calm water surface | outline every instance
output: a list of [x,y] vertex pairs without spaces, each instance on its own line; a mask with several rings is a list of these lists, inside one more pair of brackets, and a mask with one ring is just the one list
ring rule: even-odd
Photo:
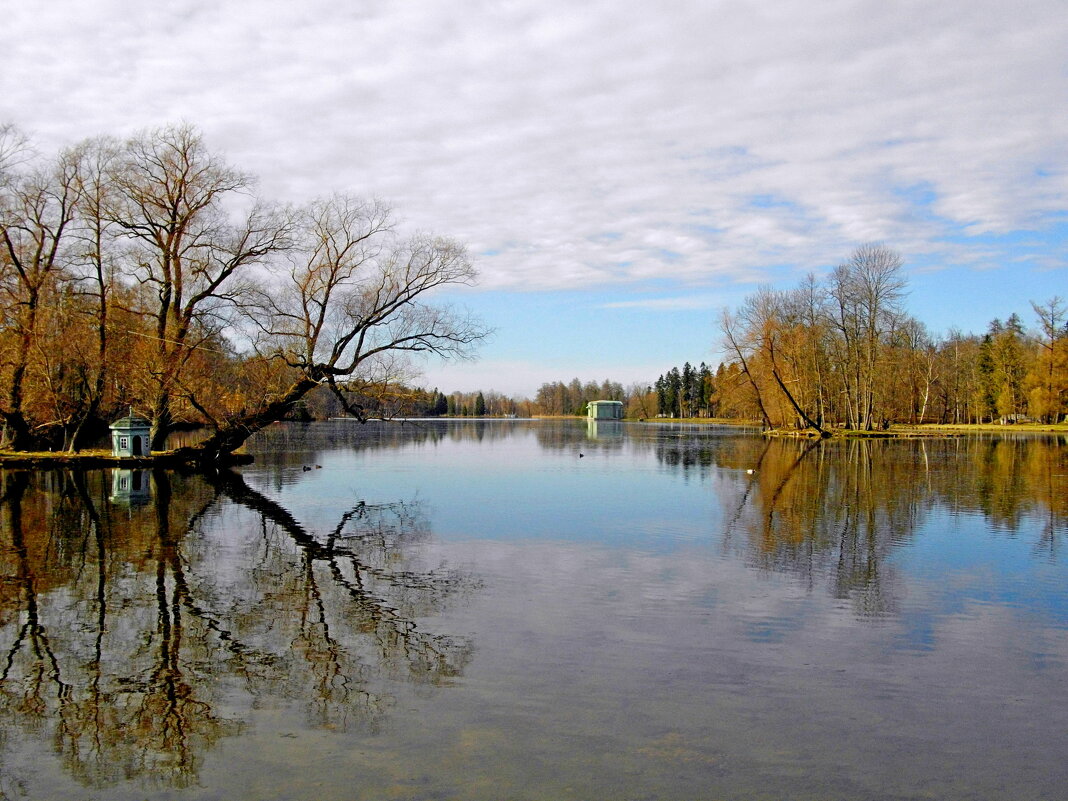
[[1068,797],[1068,449],[1063,439],[1007,438],[813,443],[771,440],[726,429],[663,425],[490,421],[361,426],[349,422],[277,427],[254,441],[255,465],[218,476],[116,471],[0,473],[0,799],[1062,799]]

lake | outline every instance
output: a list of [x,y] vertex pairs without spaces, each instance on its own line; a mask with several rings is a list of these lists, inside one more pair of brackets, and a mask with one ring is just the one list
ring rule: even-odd
[[158,471],[0,471],[0,799],[1058,799],[1068,794],[1068,449],[1063,436],[841,441],[768,440],[744,430],[692,425],[501,420],[277,425],[250,442],[255,464],[216,476]]

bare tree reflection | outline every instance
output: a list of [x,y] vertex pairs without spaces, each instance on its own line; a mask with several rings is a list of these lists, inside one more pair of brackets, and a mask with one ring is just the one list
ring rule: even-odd
[[[323,541],[311,535],[287,510],[249,486],[238,473],[225,473],[211,479],[227,497],[258,514],[262,524],[263,556],[250,581],[256,597],[269,604],[263,615],[244,612],[237,616],[254,635],[257,623],[270,620],[275,626],[289,627],[292,648],[276,676],[286,675],[286,693],[314,699],[310,713],[316,724],[331,727],[351,724],[354,707],[361,709],[360,722],[373,725],[389,703],[389,695],[376,691],[370,673],[423,684],[441,684],[458,675],[471,656],[467,640],[424,632],[414,620],[442,608],[448,596],[476,586],[471,579],[453,570],[412,571],[404,568],[403,547],[430,534],[417,507],[406,503],[375,505],[361,502],[345,512]],[[363,636],[359,648],[341,648],[331,629],[330,620],[340,621]],[[311,671],[297,671],[291,659],[302,658]],[[291,547],[278,546],[280,538]]]
[[[726,485],[725,508],[729,510],[723,541],[730,548],[739,532],[744,532],[747,554],[760,568],[797,573],[812,587],[825,583],[833,596],[850,601],[860,616],[877,617],[897,610],[896,579],[888,557],[893,549],[912,540],[917,530],[936,509],[955,514],[980,514],[996,528],[1014,536],[1028,516],[1043,520],[1042,537],[1036,546],[1054,558],[1059,541],[1068,533],[1068,449],[1050,440],[1005,438],[996,440],[962,439],[900,441],[872,440],[821,441],[778,439],[758,444],[757,440],[726,442],[712,452],[720,469],[726,469],[738,479]],[[687,469],[696,462],[670,458],[663,461]]]
[[52,706],[69,701],[71,688],[63,679],[58,661],[40,614],[37,579],[32,567],[23,525],[22,505],[27,486],[25,474],[18,474],[9,481],[4,481],[1,503],[3,511],[2,521],[10,536],[10,554],[14,562],[14,571],[5,571],[23,614],[16,616],[15,637],[7,651],[0,677],[0,702],[4,709],[34,721],[40,720]]
[[288,511],[251,487],[237,473],[206,477],[152,473],[153,503],[140,507],[109,504],[105,474],[0,472],[0,644],[0,775],[17,784],[17,767],[4,757],[5,744],[29,737],[51,748],[73,779],[93,788],[132,780],[182,788],[196,782],[204,755],[219,738],[240,733],[247,724],[241,708],[296,702],[305,706],[310,724],[324,728],[375,727],[388,710],[398,680],[436,687],[461,673],[472,652],[467,640],[426,632],[417,621],[440,611],[448,598],[478,586],[469,576],[450,570],[420,570],[411,565],[405,549],[430,535],[426,521],[417,505],[357,503],[341,513],[330,530],[317,535],[304,528]]

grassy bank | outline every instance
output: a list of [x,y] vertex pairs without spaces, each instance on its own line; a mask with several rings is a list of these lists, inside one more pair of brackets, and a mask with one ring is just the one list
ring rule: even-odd
[[761,423],[757,420],[746,420],[719,418],[709,418],[705,417],[693,418],[677,418],[652,417],[648,418],[627,418],[627,420],[648,423],[675,423],[705,425],[720,425],[740,427],[754,427],[759,428]]
[[[828,428],[830,435],[835,438],[890,438],[966,436],[976,434],[1019,434],[1034,433],[1039,434],[1058,433],[1068,435],[1068,423],[1049,424],[1031,423],[1022,423],[1003,425],[997,423],[975,424],[948,424],[927,423],[923,424],[893,424],[890,428],[871,431],[837,428]],[[760,428],[760,421],[713,418],[648,418],[641,422],[655,423],[713,424]],[[813,438],[819,435],[811,429],[800,430],[791,428],[765,431],[766,435]]]
[[[828,430],[832,438],[880,438],[959,437],[980,434],[1008,435],[1013,434],[1042,434],[1059,433],[1068,435],[1068,424],[1015,424],[1011,425],[989,424],[932,424],[896,424],[887,429],[881,429],[872,431],[834,428]],[[790,429],[775,429],[764,433],[770,436],[817,437],[817,433],[811,429],[802,430]]]
[[905,431],[921,431],[974,432],[1025,433],[1029,432],[1046,433],[1068,433],[1068,423],[1047,424],[1035,423],[1019,423],[1004,425],[996,423],[974,424],[944,424],[927,423],[920,425],[909,425],[894,426],[891,430],[898,429]]

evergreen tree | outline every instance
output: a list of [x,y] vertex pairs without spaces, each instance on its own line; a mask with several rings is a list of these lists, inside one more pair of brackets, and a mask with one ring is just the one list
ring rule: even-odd
[[706,363],[702,362],[698,370],[699,392],[699,404],[701,411],[704,416],[710,417],[714,416],[712,399],[714,392],[714,381],[712,372],[710,368]]
[[684,365],[681,375],[679,413],[681,417],[690,417],[694,416],[695,402],[698,396],[697,389],[696,374],[691,364],[687,361]]
[[[996,413],[995,367],[992,354],[993,348],[993,337],[989,333],[984,335],[979,348],[977,363],[978,380],[976,404],[980,419],[992,419]],[[992,331],[996,325],[1000,331],[1000,322],[996,320],[991,325]]]
[[681,407],[682,401],[682,377],[679,369],[676,367],[670,370],[667,376],[667,384],[666,391],[668,408],[667,413],[673,417],[682,417]]

